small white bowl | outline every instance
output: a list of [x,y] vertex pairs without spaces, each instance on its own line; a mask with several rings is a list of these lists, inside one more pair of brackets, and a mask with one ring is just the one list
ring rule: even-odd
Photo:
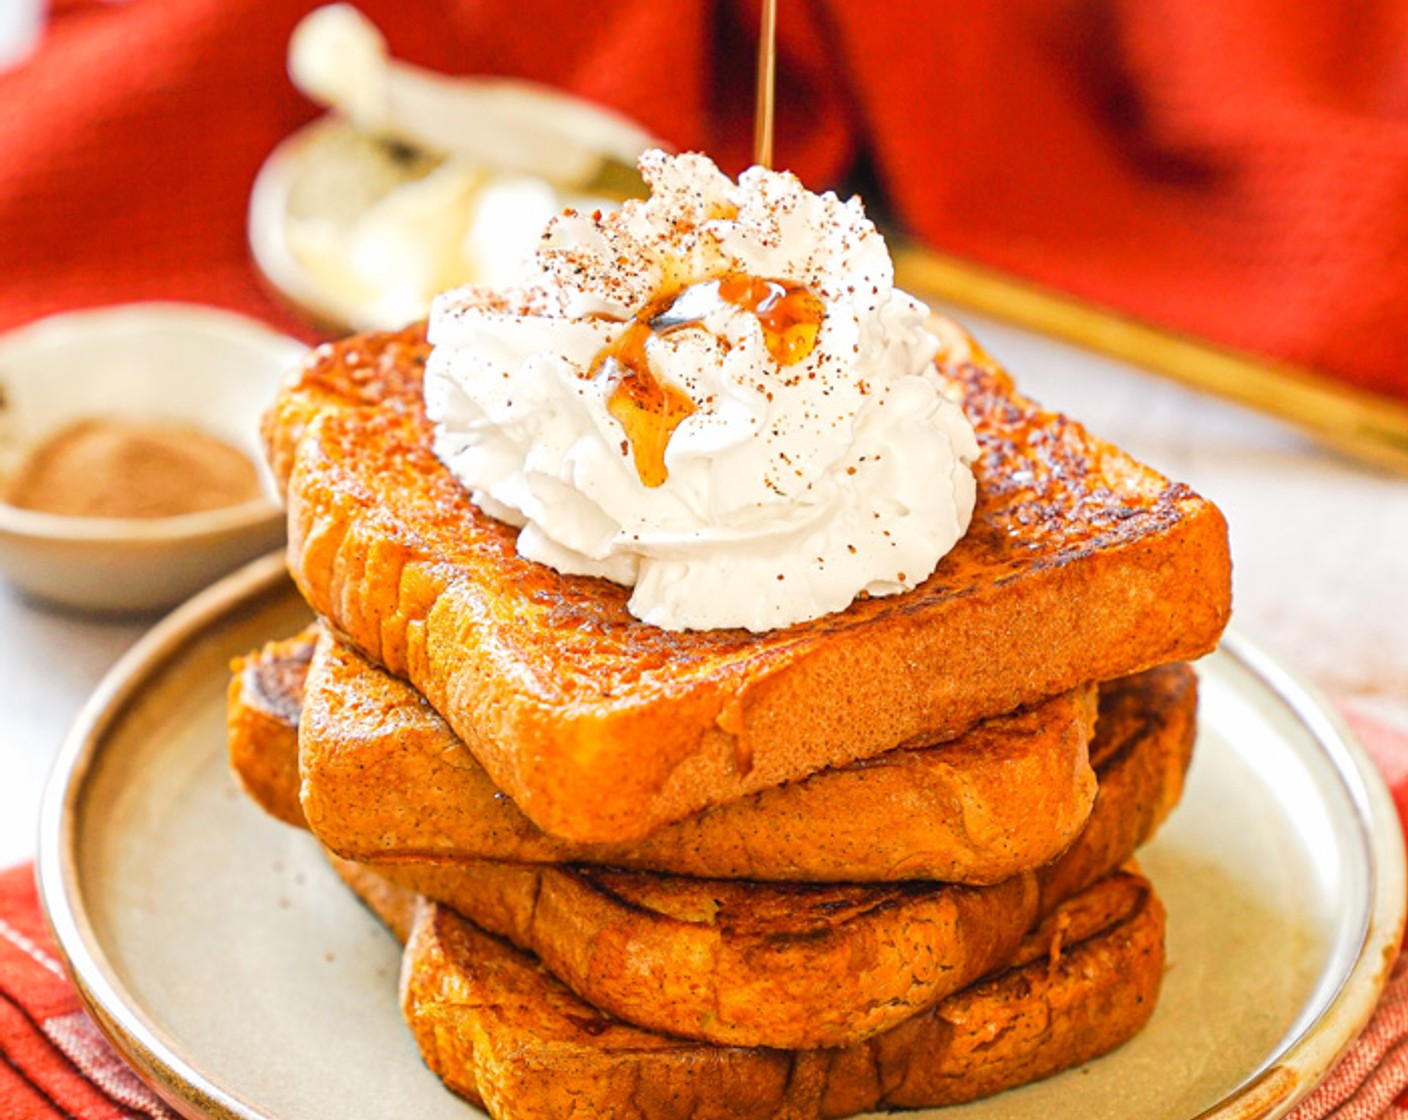
[[[290,135],[275,148],[258,172],[250,197],[247,233],[254,262],[270,285],[304,313],[334,331],[393,329],[428,312],[429,300],[424,284],[494,283],[461,254],[454,266],[444,259],[448,245],[464,250],[463,205],[476,209],[482,203],[434,202],[422,193],[430,168],[441,167],[442,156],[406,149],[393,157],[393,147],[334,115],[324,115]],[[524,189],[529,200],[544,192],[558,202],[542,219],[569,205],[589,212],[644,190],[637,173],[623,164],[610,162],[599,177],[585,185],[566,185],[500,169],[464,170],[467,181],[481,175],[503,187],[532,182],[537,190]],[[496,249],[528,239],[525,248],[535,247],[540,226],[521,227],[527,216],[540,214],[536,204],[507,209],[509,224],[497,232]],[[373,241],[364,241],[366,216],[381,208]],[[385,209],[390,198],[400,199],[395,220]],[[584,102],[576,110],[586,114],[596,109]],[[471,196],[477,200],[492,192],[478,190]],[[316,244],[318,255],[307,255]]]
[[281,374],[299,362],[305,346],[244,317],[198,305],[147,303],[57,315],[0,336],[0,478],[12,476],[31,450],[52,434],[80,420],[99,418],[192,425],[245,452],[258,468],[265,493],[241,505],[177,516],[147,519],[64,516],[22,509],[0,501],[0,569],[22,592],[39,599],[79,609],[108,612],[151,612],[173,605],[244,562],[282,545],[286,522],[257,435],[260,415],[272,400]]

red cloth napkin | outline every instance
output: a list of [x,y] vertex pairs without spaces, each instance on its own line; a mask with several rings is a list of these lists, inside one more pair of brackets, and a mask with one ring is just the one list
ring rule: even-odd
[[0,1115],[10,1120],[108,1120],[135,1117],[175,1120],[175,1116],[118,1057],[80,1006],[79,999],[68,982],[40,912],[32,866],[26,865],[0,873]]
[[[1363,386],[1408,398],[1408,171],[1408,5],[1382,0],[1327,0],[1290,6],[1267,0],[934,0],[922,6],[896,0],[787,0],[780,5],[778,162],[819,187],[867,170],[900,223],[931,244],[1176,329],[1328,371]],[[35,57],[0,78],[0,250],[7,281],[0,293],[0,329],[64,307],[155,297],[209,300],[309,333],[259,287],[244,245],[244,204],[257,167],[277,141],[313,114],[282,73],[288,33],[313,0],[54,0],[48,33]],[[453,73],[510,74],[553,83],[625,110],[677,147],[706,148],[736,172],[750,152],[751,87],[758,0],[623,0],[591,6],[568,0],[359,0],[401,57]]]

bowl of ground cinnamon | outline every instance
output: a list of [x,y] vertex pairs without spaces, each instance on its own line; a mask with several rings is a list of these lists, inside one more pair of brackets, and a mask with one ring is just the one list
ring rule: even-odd
[[284,517],[259,447],[258,421],[283,373],[301,360],[303,344],[243,317],[204,307],[176,304],[140,304],[54,316],[0,337],[0,570],[22,594],[48,603],[104,612],[146,612],[172,606],[240,564],[282,545]]

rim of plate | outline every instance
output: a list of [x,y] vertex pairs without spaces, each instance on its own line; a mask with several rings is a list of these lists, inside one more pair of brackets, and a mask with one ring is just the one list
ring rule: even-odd
[[[77,871],[77,800],[106,732],[145,686],[198,633],[219,624],[234,610],[282,590],[287,574],[282,550],[256,560],[194,597],[157,624],[110,670],[78,714],[57,758],[43,796],[37,865],[41,903],[79,997],[108,1038],[164,1100],[183,1114],[207,1120],[266,1120],[265,1116],[201,1074],[194,1059],[153,1025],[121,983],[91,925]],[[1368,902],[1356,957],[1321,1010],[1246,1083],[1191,1120],[1276,1120],[1296,1105],[1352,1044],[1373,1013],[1402,939],[1408,891],[1402,833],[1387,787],[1344,722],[1312,686],[1230,626],[1219,649],[1267,688],[1294,715],[1324,753],[1355,810],[1359,839],[1368,862]]]
[[1317,689],[1255,642],[1229,626],[1218,648],[1260,681],[1295,716],[1325,754],[1353,806],[1359,841],[1368,860],[1368,906],[1363,916],[1357,957],[1317,1015],[1301,1027],[1300,1034],[1271,1056],[1246,1084],[1190,1120],[1277,1120],[1305,1098],[1351,1046],[1372,1017],[1395,961],[1404,935],[1408,883],[1403,832],[1396,809],[1384,781],[1349,727]]
[[231,611],[278,590],[287,576],[285,554],[281,549],[249,563],[176,608],[145,634],[108,672],[77,714],[46,784],[41,805],[37,873],[41,905],[77,994],[101,1030],[149,1086],[180,1114],[203,1120],[265,1120],[264,1116],[203,1076],[175,1041],[164,1036],[146,1017],[119,979],[95,933],[84,900],[77,869],[77,800],[105,734],[153,675],[174,659],[192,636],[219,623]]

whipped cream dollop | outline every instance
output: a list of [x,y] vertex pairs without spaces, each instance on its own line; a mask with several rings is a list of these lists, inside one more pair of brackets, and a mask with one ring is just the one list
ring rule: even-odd
[[634,587],[628,609],[642,620],[670,629],[777,628],[842,609],[861,593],[877,597],[909,590],[926,578],[967,529],[974,502],[975,434],[933,363],[939,342],[925,329],[927,309],[894,286],[889,251],[857,201],[809,193],[793,175],[752,167],[735,184],[702,155],[648,152],[640,164],[652,195],[609,214],[567,212],[551,222],[525,278],[505,292],[464,287],[438,297],[431,311],[425,397],[438,455],[486,512],[520,527],[518,552],[563,572],[599,576]]

